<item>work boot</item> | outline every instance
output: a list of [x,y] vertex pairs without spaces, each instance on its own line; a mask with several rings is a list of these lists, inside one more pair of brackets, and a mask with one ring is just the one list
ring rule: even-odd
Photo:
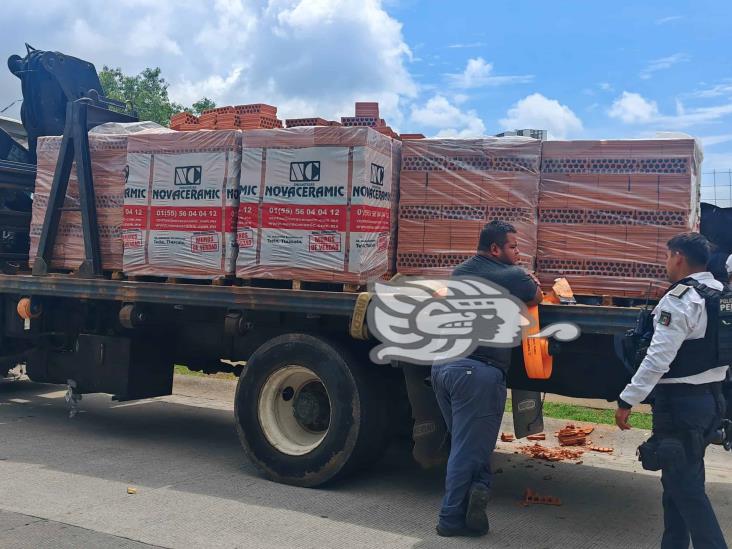
[[464,526],[457,528],[448,528],[438,525],[436,527],[436,531],[439,536],[444,537],[479,537],[487,534],[487,529],[484,531],[480,531],[474,530]]
[[484,485],[473,485],[470,491],[465,521],[466,527],[474,531],[479,532],[487,533],[489,529],[489,524],[486,512],[486,509],[489,497],[489,491]]

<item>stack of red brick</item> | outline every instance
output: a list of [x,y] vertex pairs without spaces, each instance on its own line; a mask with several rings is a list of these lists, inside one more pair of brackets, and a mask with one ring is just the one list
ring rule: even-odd
[[386,123],[384,119],[380,118],[378,102],[355,102],[355,116],[349,117],[341,117],[341,125],[349,127],[370,127],[382,134],[395,139],[399,138],[398,134],[389,126]]
[[171,117],[170,124],[171,129],[183,131],[193,131],[203,129],[215,130],[252,129],[271,129],[283,127],[282,121],[277,118],[277,107],[264,104],[248,104],[215,108],[204,111],[198,119],[189,113],[179,113]]
[[331,121],[318,117],[312,117],[308,118],[304,118],[286,119],[285,122],[286,128],[302,127],[315,126],[341,126],[341,123],[337,121]]
[[658,297],[668,285],[665,274],[666,243],[674,234],[698,228],[700,152],[694,139],[677,139],[544,142],[539,204],[538,255],[537,268],[541,280],[548,287],[556,277],[567,277],[575,293],[634,297]]
[[474,254],[481,228],[494,218],[507,221],[517,226],[522,264],[531,269],[536,251],[536,217],[538,194],[541,142],[532,138],[506,138],[450,139],[419,139],[403,141],[400,186],[399,229],[397,256],[397,269],[400,273],[418,275],[447,275],[453,267]]
[[398,162],[399,142],[374,133],[368,128],[318,127],[299,127],[286,129],[244,132],[237,227],[238,255],[236,273],[241,278],[293,279],[306,281],[363,284],[391,272],[392,244],[396,229],[393,214],[396,210],[397,186],[393,164]]

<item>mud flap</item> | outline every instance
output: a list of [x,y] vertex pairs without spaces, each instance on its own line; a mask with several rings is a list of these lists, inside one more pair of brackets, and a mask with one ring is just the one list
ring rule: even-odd
[[513,416],[514,432],[517,439],[526,437],[528,435],[536,434],[544,431],[541,392],[511,389],[512,410]]

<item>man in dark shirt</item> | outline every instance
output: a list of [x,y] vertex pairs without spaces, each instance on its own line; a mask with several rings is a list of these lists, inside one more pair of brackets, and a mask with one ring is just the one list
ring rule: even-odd
[[[468,357],[444,364],[435,364],[432,368],[432,385],[451,436],[451,449],[447,467],[446,490],[436,532],[442,536],[478,536],[486,534],[489,528],[486,509],[491,481],[490,459],[500,428],[507,394],[506,374],[510,364],[511,348],[479,347]],[[515,228],[507,223],[495,220],[482,228],[476,255],[455,268],[452,275],[478,277],[501,286],[514,296],[530,305],[538,304],[542,298],[542,292],[535,277],[516,264],[519,254]]]

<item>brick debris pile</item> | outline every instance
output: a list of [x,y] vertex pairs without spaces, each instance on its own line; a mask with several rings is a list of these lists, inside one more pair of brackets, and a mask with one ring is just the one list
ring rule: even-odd
[[455,139],[410,139],[402,142],[402,159],[400,183],[399,230],[397,257],[397,272],[412,275],[448,275],[455,266],[475,253],[481,228],[493,218],[509,222],[517,228],[522,265],[532,270],[536,251],[536,230],[541,142],[530,138],[510,137],[505,138]]
[[567,277],[575,293],[635,297],[659,297],[667,286],[665,271],[666,241],[680,232],[698,229],[701,154],[695,140],[689,139],[670,139],[598,141],[550,141],[544,143],[540,187],[537,271],[543,284],[550,287],[556,277]]
[[394,232],[392,212],[395,208],[397,190],[392,166],[398,150],[393,141],[367,127],[326,127],[316,126],[274,130],[257,130],[244,132],[242,157],[239,213],[237,225],[238,256],[236,274],[242,278],[266,278],[361,284],[382,276],[390,270],[388,253]]
[[208,279],[218,279],[233,274],[236,256],[235,231],[236,214],[239,200],[239,171],[241,160],[241,130],[225,131],[172,132],[161,134],[141,134],[130,136],[127,145],[129,175],[124,191],[123,235],[124,251],[123,264],[125,274]]
[[270,129],[283,127],[282,121],[277,118],[277,107],[265,104],[245,104],[233,106],[217,107],[203,111],[200,117],[184,112],[173,115],[170,120],[170,128],[179,131],[195,131],[203,129],[215,130],[231,129]]
[[[123,248],[121,235],[128,136],[132,133],[143,131],[170,132],[160,126],[150,122],[128,124],[112,123],[101,125],[89,132],[89,145],[97,219],[102,269],[121,272]],[[51,269],[76,270],[85,258],[83,232],[76,167],[73,163],[51,260]],[[31,267],[36,257],[62,140],[62,136],[39,137],[37,148],[37,168],[30,231],[30,245],[29,260]]]

